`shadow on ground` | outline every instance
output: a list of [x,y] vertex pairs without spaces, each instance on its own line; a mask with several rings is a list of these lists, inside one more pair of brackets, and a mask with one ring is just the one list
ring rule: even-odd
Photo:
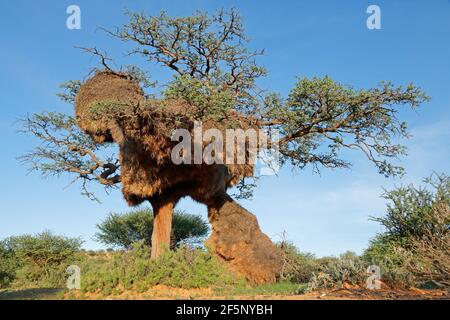
[[33,289],[13,290],[0,291],[0,300],[41,300],[50,299],[48,300],[57,299],[61,299],[61,297],[66,290],[62,288],[31,288]]

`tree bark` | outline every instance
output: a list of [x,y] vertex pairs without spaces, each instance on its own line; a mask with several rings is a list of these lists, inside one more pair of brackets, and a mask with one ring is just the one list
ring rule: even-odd
[[[231,269],[240,274],[249,281],[256,284],[275,282],[278,278],[282,265],[281,251],[260,229],[256,217],[237,203],[228,194],[224,193],[216,196],[205,204],[208,206],[208,218],[212,227],[212,233],[206,244],[217,257],[226,263]],[[177,201],[164,197],[150,200],[154,213],[154,221],[152,237],[152,247],[151,258],[154,259],[170,249],[173,210]]]
[[170,250],[171,236],[172,223],[173,211],[175,203],[171,201],[151,201],[152,205],[154,214],[154,218],[152,236],[151,242],[152,244],[151,258],[154,259],[159,257],[163,253]]

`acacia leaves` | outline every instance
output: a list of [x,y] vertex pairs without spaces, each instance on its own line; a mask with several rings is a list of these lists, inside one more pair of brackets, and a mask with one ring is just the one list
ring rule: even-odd
[[408,105],[414,108],[429,99],[419,88],[411,84],[405,88],[401,86],[397,87],[390,83],[381,83],[378,87],[358,90],[339,83],[327,76],[323,78],[300,79],[291,91],[287,100],[281,104],[272,104],[263,118],[274,123],[282,130],[281,151],[285,157],[292,159],[294,164],[303,166],[309,163],[316,165],[320,164],[329,167],[347,167],[349,163],[338,158],[338,151],[343,148],[355,149],[360,151],[372,162],[376,165],[380,173],[387,176],[401,174],[402,168],[392,164],[387,160],[406,153],[405,147],[395,141],[399,138],[408,138],[407,124],[398,119],[398,105]]
[[[345,168],[352,165],[343,155],[345,149],[357,150],[373,163],[381,174],[388,176],[402,175],[403,171],[395,159],[406,154],[406,149],[401,143],[401,139],[409,137],[406,123],[401,120],[398,112],[402,106],[417,107],[430,99],[421,89],[413,84],[403,87],[384,81],[374,88],[358,89],[335,81],[328,76],[299,79],[286,98],[276,93],[260,91],[256,81],[266,75],[266,70],[255,61],[264,51],[251,51],[241,18],[235,10],[219,12],[213,15],[197,12],[190,16],[172,17],[163,12],[155,16],[149,16],[143,13],[128,13],[129,22],[113,31],[104,30],[117,39],[135,45],[128,54],[141,56],[147,61],[163,66],[174,74],[174,78],[166,83],[161,91],[151,96],[151,107],[123,111],[122,106],[109,103],[93,106],[93,116],[110,117],[135,117],[140,118],[153,107],[163,108],[168,102],[180,100],[193,108],[186,108],[197,121],[215,120],[223,122],[227,112],[237,114],[263,129],[278,129],[281,137],[278,141],[273,141],[269,146],[278,143],[282,162],[301,168],[311,165],[317,172],[321,167],[332,168]],[[37,137],[43,143],[21,159],[31,164],[31,168],[47,174],[75,173],[77,179],[82,179],[84,189],[87,182],[94,180],[109,187],[120,182],[119,165],[112,155],[105,160],[99,160],[97,147],[81,133],[71,117],[48,113],[34,115],[24,120],[24,130]],[[124,66],[119,71],[144,87],[155,87],[146,72],[135,66]],[[76,95],[83,82],[70,80],[62,86],[65,90],[60,96],[63,101],[73,104]],[[84,51],[99,55],[104,68],[114,73],[104,62],[110,60],[95,48]],[[162,125],[178,125],[185,114],[175,114]]]

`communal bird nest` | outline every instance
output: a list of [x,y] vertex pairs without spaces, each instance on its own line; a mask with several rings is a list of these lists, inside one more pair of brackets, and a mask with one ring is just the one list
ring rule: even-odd
[[[251,118],[243,115],[234,110],[226,111],[221,118],[196,118],[199,108],[180,99],[147,99],[141,87],[129,75],[108,71],[103,71],[96,74],[82,85],[75,99],[76,116],[78,125],[98,143],[115,142],[119,147],[119,158],[121,169],[122,194],[130,205],[137,205],[146,200],[150,201],[155,211],[155,224],[158,223],[158,210],[162,208],[171,209],[181,197],[190,196],[195,200],[208,206],[210,221],[213,225],[213,233],[210,242],[220,257],[228,261],[235,260],[234,268],[255,282],[274,281],[278,266],[277,257],[268,250],[273,246],[268,237],[261,233],[255,217],[242,208],[226,195],[226,190],[244,178],[253,175],[253,163],[245,161],[241,164],[207,163],[193,164],[175,164],[171,157],[173,148],[180,142],[171,139],[174,130],[183,129],[193,135],[198,120],[202,120],[201,133],[208,129],[217,129],[226,136],[225,131],[231,124],[241,129],[258,129]],[[171,217],[154,228],[154,242],[159,236],[164,242],[170,229]],[[249,263],[263,265],[273,265],[264,271],[248,271]],[[244,258],[237,259],[238,254],[237,250],[245,254]],[[225,208],[226,213],[221,214],[221,208]],[[196,141],[191,141],[193,149]],[[214,143],[213,139],[205,144]],[[224,144],[222,152],[226,153]],[[247,160],[250,154],[245,154]]]
[[[195,107],[180,100],[170,99],[161,100],[145,99],[144,93],[137,83],[125,74],[109,72],[99,72],[82,86],[76,98],[76,113],[78,125],[98,143],[109,142],[117,142],[120,148],[121,174],[124,194],[128,202],[133,205],[168,191],[179,197],[190,196],[201,202],[206,202],[217,193],[223,192],[229,187],[234,185],[243,178],[253,174],[253,164],[249,163],[223,165],[225,164],[186,164],[174,165],[171,159],[172,148],[179,142],[171,141],[171,133],[176,129],[186,129],[193,133]],[[207,120],[202,125],[202,131],[214,128],[224,132],[229,121],[217,121]],[[243,116],[239,117],[236,112],[229,112],[229,117],[239,121],[240,125],[246,129],[251,127],[251,123]]]

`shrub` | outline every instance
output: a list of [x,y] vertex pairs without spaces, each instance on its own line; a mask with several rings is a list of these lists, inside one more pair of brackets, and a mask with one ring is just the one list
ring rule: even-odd
[[361,258],[369,265],[378,265],[381,269],[381,276],[383,281],[394,286],[407,288],[413,286],[415,283],[415,277],[406,267],[405,261],[406,257],[406,253],[403,248],[405,247],[404,241],[400,239],[395,239],[387,235],[379,234],[371,241],[369,248],[368,247]]
[[3,241],[3,246],[14,258],[16,282],[28,286],[62,286],[65,281],[65,271],[66,267],[75,262],[82,243],[81,239],[54,235],[47,231],[36,235],[26,235],[9,237]]
[[100,292],[106,295],[120,292],[124,290],[132,290],[145,291],[158,284],[182,288],[196,288],[222,286],[240,283],[242,280],[233,274],[220,263],[207,251],[200,249],[183,246],[174,251],[165,253],[157,259],[150,259],[150,248],[141,241],[132,245],[132,249],[127,251],[120,251],[112,253],[112,258],[98,259],[89,259],[82,267],[82,291],[87,292]]
[[[99,231],[96,235],[96,239],[104,244],[126,249],[130,249],[133,243],[143,241],[147,246],[151,246],[151,238],[153,227],[153,214],[151,210],[147,209],[145,210],[135,211],[124,214],[110,214],[104,221],[97,225]],[[207,224],[200,216],[188,214],[180,211],[176,211],[173,216],[172,229],[172,249],[183,243],[187,242],[192,245],[198,245],[207,234],[209,229]]]
[[353,252],[346,252],[337,258],[333,257],[328,257],[316,260],[319,266],[318,271],[314,273],[308,285],[308,291],[314,291],[322,289],[327,289],[341,287],[346,283],[349,283],[355,285],[363,285],[368,277],[367,273],[366,273],[368,265]]
[[285,241],[279,244],[279,245],[282,250],[283,254],[283,262],[282,269],[280,275],[280,279],[284,281],[288,281],[300,284],[309,282],[314,273],[318,270],[319,266],[314,255],[310,253],[303,253],[298,250],[295,245],[289,242]]
[[1,240],[0,245],[0,288],[6,287],[14,280],[16,275],[16,271],[18,267],[18,263],[14,253],[11,249],[7,247],[5,242]]
[[384,276],[390,280],[402,282],[406,285],[419,284],[430,280],[437,281],[446,286],[450,286],[450,178],[445,175],[434,175],[424,180],[426,188],[417,188],[413,186],[401,187],[385,193],[384,197],[392,203],[388,205],[386,216],[372,219],[378,222],[387,230],[383,233],[378,235],[371,241],[369,248],[364,252],[364,259],[370,263],[381,265]]

